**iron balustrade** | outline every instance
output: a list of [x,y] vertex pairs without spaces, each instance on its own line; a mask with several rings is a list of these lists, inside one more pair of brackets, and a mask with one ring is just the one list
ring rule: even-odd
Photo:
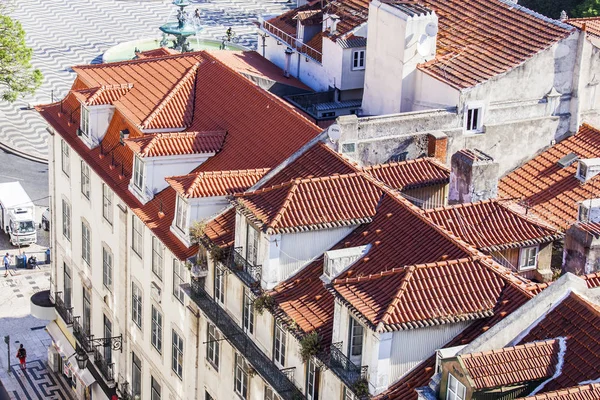
[[305,44],[301,40],[294,36],[290,35],[266,21],[264,21],[262,27],[264,31],[265,31],[278,40],[282,41],[290,47],[296,49],[300,53],[308,57],[321,64],[322,56],[321,52]]
[[79,316],[73,318],[73,334],[80,345],[82,349],[89,353],[93,352],[93,348],[91,346],[88,335],[84,332],[83,328],[79,322],[80,318]]
[[94,348],[94,363],[104,378],[108,382],[114,382],[114,363],[108,363],[104,357],[101,351],[102,346],[98,346]]
[[224,335],[226,340],[247,360],[254,369],[283,399],[290,400],[294,400],[307,399],[302,393],[288,377],[289,372],[278,368],[272,360],[268,358],[244,332],[219,304],[203,289],[203,280],[192,280],[191,284],[184,284],[182,287],[190,297],[219,330]]
[[244,283],[250,287],[256,288],[260,288],[262,273],[262,265],[254,265],[246,260],[246,258],[241,253],[243,248],[239,247],[233,249],[230,269],[239,276]]
[[338,343],[334,343],[330,346],[329,367],[346,385],[348,387],[352,389],[357,381],[367,378],[367,367],[365,366],[361,367],[354,364],[342,351],[343,343],[339,341]]
[[73,307],[69,308],[65,305],[62,292],[56,292],[54,301],[56,310],[63,320],[67,325],[73,325]]

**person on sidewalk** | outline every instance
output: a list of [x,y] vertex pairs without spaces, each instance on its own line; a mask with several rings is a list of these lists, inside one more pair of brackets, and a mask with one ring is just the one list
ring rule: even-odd
[[3,262],[5,269],[5,275],[3,276],[7,277],[9,272],[8,269],[9,269],[10,261],[10,257],[8,251],[3,258]]
[[20,344],[20,348],[19,348],[16,356],[19,360],[22,371],[26,369],[26,350],[23,345],[24,344]]

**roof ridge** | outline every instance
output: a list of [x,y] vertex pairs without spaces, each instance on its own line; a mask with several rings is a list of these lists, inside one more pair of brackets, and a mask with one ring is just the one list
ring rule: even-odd
[[390,318],[394,308],[398,303],[402,297],[406,292],[409,282],[414,275],[415,271],[418,267],[412,266],[407,268],[406,274],[402,277],[402,281],[392,300],[388,305],[384,313],[379,320],[381,324],[387,324],[389,319]]
[[512,346],[509,346],[497,349],[472,353],[460,354],[457,356],[463,359],[471,359],[492,354],[498,354],[510,352],[533,347],[541,347],[558,343],[559,338],[550,338],[552,339],[547,339],[529,342]]
[[371,171],[371,170],[387,168],[403,165],[407,165],[411,164],[420,163],[430,162],[434,164],[438,167],[442,167],[444,169],[449,171],[449,168],[442,164],[433,157],[419,157],[419,158],[401,161],[395,161],[383,163],[376,164],[363,167],[361,168],[365,171]]
[[353,162],[345,157],[341,154],[331,148],[325,143],[321,141],[317,143],[317,145],[323,148],[348,166],[356,171],[360,171],[360,168],[357,163]]
[[182,88],[188,80],[195,76],[195,73],[198,69],[202,62],[195,62],[187,71],[177,82],[174,86],[166,95],[162,100],[152,111],[146,118],[145,120],[141,122],[139,127],[143,129],[155,119],[171,100]]
[[283,215],[287,210],[287,208],[291,201],[299,185],[295,183],[295,184],[291,186],[284,201],[283,202],[280,208],[275,214],[267,228],[274,229],[283,216]]
[[195,58],[200,55],[205,55],[205,50],[200,51],[174,54],[151,58],[141,58],[107,63],[95,64],[85,64],[73,66],[70,68],[74,70],[77,69],[94,69],[118,67],[118,66],[125,65],[144,63],[153,62],[159,62],[167,59],[182,58]]

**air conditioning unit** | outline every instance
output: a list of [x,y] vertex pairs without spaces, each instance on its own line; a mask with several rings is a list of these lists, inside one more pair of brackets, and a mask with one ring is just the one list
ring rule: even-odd
[[585,223],[596,223],[600,222],[600,198],[596,199],[590,199],[582,201],[578,205],[578,221]]
[[600,158],[594,158],[592,159],[583,159],[579,160],[578,167],[576,175],[576,178],[585,183],[600,173]]

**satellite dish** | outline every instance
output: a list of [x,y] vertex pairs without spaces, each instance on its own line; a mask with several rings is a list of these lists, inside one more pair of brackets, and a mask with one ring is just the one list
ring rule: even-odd
[[420,55],[424,57],[430,55],[431,51],[431,42],[430,37],[425,34],[423,34],[419,39],[418,43],[417,44],[417,51]]
[[426,35],[430,37],[434,37],[437,35],[438,31],[438,26],[436,23],[432,22],[431,22],[429,23],[428,23],[425,29]]
[[329,138],[332,142],[336,142],[340,139],[341,135],[341,129],[339,125],[337,124],[333,124],[327,128],[327,133]]

